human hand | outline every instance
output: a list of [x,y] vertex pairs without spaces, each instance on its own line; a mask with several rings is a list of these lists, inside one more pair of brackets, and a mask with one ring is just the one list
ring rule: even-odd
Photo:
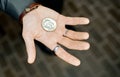
[[[67,30],[67,33],[66,30],[65,25],[73,25],[84,24],[88,24],[89,22],[90,21],[86,18],[82,17],[67,17],[60,14],[53,10],[46,7],[40,5],[37,9],[35,9],[32,11],[26,14],[23,18],[23,30],[22,34],[25,42],[28,56],[28,63],[33,63],[36,57],[36,52],[35,47],[34,40],[36,40],[42,43],[52,50],[54,50],[54,48],[60,44],[70,49],[82,50],[86,50],[89,49],[90,45],[86,42],[81,40],[85,40],[88,39],[89,35],[87,32],[76,32],[71,30]],[[67,52],[61,47],[59,47],[55,53],[58,57],[71,64],[76,66],[80,65],[80,60],[73,56]],[[49,32],[44,30],[41,25],[43,19],[48,17],[54,19],[56,21],[57,27],[55,31]]]

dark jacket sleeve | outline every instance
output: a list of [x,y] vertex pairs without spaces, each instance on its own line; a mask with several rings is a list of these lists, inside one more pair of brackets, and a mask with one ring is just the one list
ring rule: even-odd
[[22,12],[23,12],[26,7],[27,7],[31,4],[36,2],[42,4],[42,5],[50,8],[55,10],[60,13],[62,10],[63,0],[0,0],[0,9],[8,14],[18,20],[19,17]]
[[24,9],[30,5],[32,3],[37,2],[34,0],[0,0],[0,9],[7,13],[16,19],[18,19],[20,15],[24,10]]

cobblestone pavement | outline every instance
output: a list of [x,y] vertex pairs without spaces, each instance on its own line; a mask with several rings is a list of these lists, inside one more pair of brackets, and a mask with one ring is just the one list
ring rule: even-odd
[[120,0],[65,0],[63,11],[62,15],[71,16],[85,16],[89,18],[90,18],[91,22],[88,26],[77,26],[71,29],[73,29],[77,31],[88,31],[90,34],[90,38],[88,41],[90,42],[91,46],[90,50],[81,52],[70,50],[67,51],[76,56],[80,59],[81,59],[82,63],[79,67],[75,67],[66,63],[60,59],[55,56],[46,55],[46,54],[40,51],[42,51],[36,44],[37,54],[37,59],[34,64],[30,65],[26,62],[27,55],[26,52],[24,42],[21,35],[21,26],[14,20],[5,14],[1,12],[0,13],[0,77],[120,77],[120,26]]

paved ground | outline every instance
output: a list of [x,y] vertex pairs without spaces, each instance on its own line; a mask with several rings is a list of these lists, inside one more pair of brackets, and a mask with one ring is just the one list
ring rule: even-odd
[[34,64],[30,65],[26,63],[26,59],[27,57],[25,47],[23,40],[21,36],[21,28],[19,24],[8,16],[7,16],[1,12],[0,13],[0,77],[120,77],[120,26],[120,1],[118,0],[65,0],[63,11],[63,14],[69,16],[85,16],[89,18],[90,18],[91,22],[88,26],[84,27],[74,27],[75,30],[80,31],[88,31],[90,34],[90,39],[88,40],[91,44],[91,46],[90,50],[81,52],[69,50],[67,51],[81,59],[82,63],[79,67],[75,67],[68,64],[61,60],[55,56],[51,56],[44,53],[43,53],[41,49],[37,46],[37,59]]

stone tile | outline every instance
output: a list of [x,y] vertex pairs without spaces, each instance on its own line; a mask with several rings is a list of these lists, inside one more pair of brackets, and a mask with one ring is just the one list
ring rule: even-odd
[[15,50],[16,50],[15,54],[16,52],[18,56],[22,58],[23,57],[25,56],[25,51],[26,53],[25,48],[22,48],[26,45],[24,45],[20,42],[17,42],[15,45]]
[[99,33],[94,29],[91,29],[90,31],[91,37],[92,35],[97,42],[102,42],[103,40],[103,39]]
[[12,57],[10,60],[12,66],[15,71],[19,73],[20,72],[22,71],[22,67],[21,66],[16,58],[17,57]]
[[[10,39],[11,40],[13,41],[17,39],[18,37],[18,33],[13,30],[14,29],[9,29],[8,36]],[[16,26],[17,26],[17,25],[16,24]],[[16,30],[17,30],[17,29],[16,28]]]
[[28,74],[32,77],[36,74],[36,70],[35,69],[32,65],[33,64],[29,64],[26,62],[24,62],[24,66]]
[[58,64],[53,64],[52,67],[53,71],[55,75],[55,77],[65,77],[63,73],[65,70],[61,70],[60,66],[56,65]]
[[85,2],[87,2],[92,5],[96,4],[95,3],[95,1],[93,0],[88,0]]
[[111,5],[112,4],[118,9],[120,9],[120,1],[118,0],[109,0],[111,1]]
[[72,11],[74,12],[78,12],[78,9],[73,2],[74,1],[69,1],[68,4]]
[[71,68],[67,68],[66,70],[68,74],[68,77],[78,77],[77,72],[75,69]]
[[43,76],[41,77],[51,77],[51,73],[50,73],[48,68],[47,68],[45,63],[44,62],[40,62],[37,64],[38,70],[39,70],[41,75]]
[[107,60],[104,60],[102,61],[103,67],[106,71],[107,72],[109,73],[109,77],[118,77],[117,71],[115,70],[111,63]]
[[109,77],[109,75],[105,73],[106,74],[103,74],[99,77]]
[[106,11],[107,10],[105,10],[101,7],[100,6],[96,6],[95,9],[99,15],[99,17],[103,18],[104,16],[104,19],[107,18]]
[[109,13],[115,18],[117,22],[120,22],[120,12],[119,11],[114,9],[115,8],[111,8],[110,10],[109,8]]
[[7,65],[6,56],[2,53],[0,53],[0,64],[2,68],[7,67],[8,63]]
[[109,45],[109,42],[107,45],[106,43],[103,47],[108,56],[114,61],[118,59],[118,56],[114,51]]
[[117,23],[112,20],[111,20],[107,21],[107,22],[109,26],[113,31],[114,32],[116,32],[114,33],[119,35],[120,33],[120,28],[118,24],[119,23]]
[[83,5],[81,6],[82,12],[83,10],[85,14],[86,12],[87,16],[91,16],[92,18],[93,14],[89,7],[86,6],[88,5]]
[[96,58],[100,58],[104,56],[103,55],[102,53],[95,44],[91,43],[91,51],[89,52],[93,53],[93,56],[94,54]]
[[4,71],[5,77],[15,77],[15,76],[11,70],[12,69],[8,69]]
[[97,18],[91,21],[91,25],[89,26],[93,26],[97,31],[104,33],[100,36],[103,36],[103,34],[107,33],[108,29],[109,31],[108,25],[104,23],[105,22]]
[[118,69],[120,70],[120,60],[117,64]]
[[100,71],[101,73],[101,68],[98,62],[94,60],[99,60],[97,59],[93,59],[95,58],[91,56],[93,55],[90,55],[86,57],[86,60],[89,66],[92,70],[92,72],[96,73],[96,76]]
[[108,33],[107,38],[109,43],[115,47],[117,48],[115,49],[120,49],[120,48],[119,45],[120,47],[120,42],[113,36],[115,35],[109,34]]
[[84,71],[83,73],[83,77],[94,77],[90,71]]
[[101,6],[102,5],[105,7],[107,7],[111,5],[112,4],[108,1],[104,0],[99,0]]
[[6,40],[2,42],[2,44],[4,51],[5,55],[11,55],[13,52],[9,43],[8,40]]
[[18,77],[28,77],[24,74],[23,74]]

